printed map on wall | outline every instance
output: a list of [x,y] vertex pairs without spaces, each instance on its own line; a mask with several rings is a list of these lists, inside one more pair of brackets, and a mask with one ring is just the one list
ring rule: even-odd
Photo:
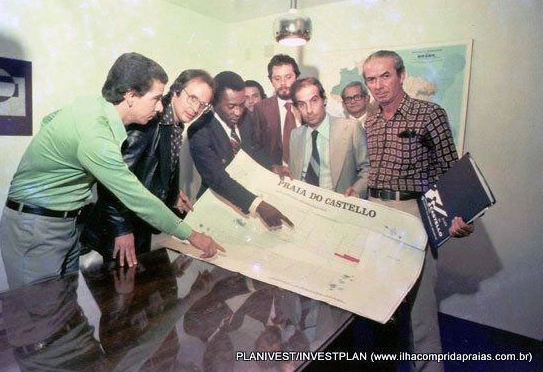
[[[379,49],[394,50],[403,58],[407,73],[404,85],[405,91],[413,97],[437,103],[446,110],[452,129],[454,138],[459,154],[463,153],[464,136],[471,61],[472,40],[462,42],[404,47],[384,47]],[[320,79],[328,93],[328,112],[335,116],[343,116],[340,94],[342,89],[348,82],[361,79],[362,67],[365,58],[377,49],[373,49],[361,49],[345,51],[339,51],[322,55],[319,60]],[[372,99],[371,106],[375,110],[375,103]]]

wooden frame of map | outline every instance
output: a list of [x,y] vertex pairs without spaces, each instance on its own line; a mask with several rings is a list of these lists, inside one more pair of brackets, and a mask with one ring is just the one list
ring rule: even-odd
[[32,69],[31,62],[20,60],[0,57],[0,135],[19,136],[32,136]]
[[[323,54],[319,60],[320,80],[329,92],[327,111],[333,116],[344,116],[340,93],[343,88],[348,82],[355,80],[362,80],[362,66],[366,57],[376,50],[383,49],[396,51],[403,58],[406,69],[406,78],[404,82],[404,90],[412,97],[435,102],[446,110],[453,134],[454,139],[459,155],[463,152],[471,63],[472,45],[474,41],[470,39],[465,41],[407,46],[391,46],[367,49],[343,50]],[[370,112],[376,109],[376,103],[371,99],[369,108]]]

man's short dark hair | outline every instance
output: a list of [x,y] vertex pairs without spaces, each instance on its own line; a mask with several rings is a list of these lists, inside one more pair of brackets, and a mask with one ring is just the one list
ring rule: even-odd
[[364,65],[369,61],[372,59],[379,58],[392,58],[394,61],[394,68],[398,76],[405,72],[405,68],[403,60],[400,55],[393,51],[387,50],[380,50],[378,51],[373,53],[369,56],[368,56],[364,62]]
[[263,88],[261,85],[261,84],[254,80],[246,80],[245,83],[245,87],[253,87],[258,89],[261,97],[262,99],[267,98],[267,97]]
[[273,56],[269,63],[268,64],[267,68],[268,72],[268,77],[271,81],[273,67],[285,65],[292,65],[293,70],[296,76],[297,79],[300,75],[300,71],[298,66],[295,60],[291,57],[287,55],[283,54],[278,54],[274,56]]
[[105,82],[102,88],[102,96],[109,102],[113,104],[118,104],[123,101],[125,93],[129,91],[133,91],[139,96],[145,95],[150,89],[155,79],[162,83],[166,84],[168,80],[167,74],[159,64],[152,60],[138,53],[126,53],[118,57],[109,71]]
[[313,77],[307,77],[298,79],[292,84],[291,89],[291,98],[294,105],[297,106],[298,102],[296,98],[296,93],[300,90],[305,87],[312,86],[316,86],[319,92],[319,96],[324,100],[326,99],[325,90],[321,83],[317,78]]
[[241,76],[234,72],[230,71],[223,71],[218,74],[214,77],[215,85],[215,94],[213,102],[214,105],[218,103],[221,100],[223,92],[227,89],[231,89],[234,91],[244,91],[245,87],[245,83]]
[[189,82],[195,79],[207,84],[214,91],[215,85],[213,79],[210,74],[206,71],[201,69],[189,69],[181,72],[180,74],[172,84],[169,89],[170,93],[180,93],[186,86]]

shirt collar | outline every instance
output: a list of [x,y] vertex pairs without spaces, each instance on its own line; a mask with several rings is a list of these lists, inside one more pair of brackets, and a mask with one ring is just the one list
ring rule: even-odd
[[[397,114],[401,115],[401,116],[405,117],[409,114],[411,106],[413,101],[411,97],[407,93],[403,92],[402,100],[401,100],[399,105],[394,114],[390,120]],[[370,126],[375,122],[380,120],[384,120],[383,111],[380,106],[378,111],[367,117],[366,124]]]
[[307,131],[308,135],[307,138],[310,139],[311,137],[311,133],[315,130],[319,133],[319,136],[321,136],[326,139],[329,139],[330,127],[330,116],[326,113],[325,117],[321,123],[316,129],[310,128],[312,127],[307,126]]
[[173,108],[171,104],[170,104],[165,107],[165,108],[159,121],[160,125],[174,125],[178,124],[174,119]]
[[402,99],[398,108],[395,113],[398,113],[403,116],[407,116],[410,111],[411,106],[412,102],[409,96],[404,91]]
[[292,103],[292,101],[290,100],[284,100],[282,99],[278,96],[276,96],[278,103],[279,107],[284,107],[284,106],[288,101],[288,103]]
[[101,97],[99,99],[100,104],[103,106],[106,118],[107,121],[112,131],[114,138],[121,142],[125,140],[127,136],[125,127],[119,114],[115,108],[113,104],[105,100],[105,98]]
[[347,112],[346,118],[349,119],[357,121],[363,121],[367,116],[367,110],[365,113],[358,118],[357,118],[352,115],[348,113]]
[[213,113],[215,118],[219,122],[225,133],[229,136],[230,136],[231,129],[220,117],[217,112],[214,111]]

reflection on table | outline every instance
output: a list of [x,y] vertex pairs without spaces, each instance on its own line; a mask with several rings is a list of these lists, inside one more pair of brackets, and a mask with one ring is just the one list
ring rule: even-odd
[[[103,266],[100,260],[84,265],[81,274],[41,283],[0,294],[0,319],[5,325],[5,334],[0,333],[0,371],[294,371],[302,368],[305,362],[285,357],[287,351],[304,352],[321,350],[353,319],[350,313],[331,306],[188,257],[165,249],[160,249],[139,257],[139,264],[133,268],[116,268]],[[272,355],[291,360],[271,360]]]

